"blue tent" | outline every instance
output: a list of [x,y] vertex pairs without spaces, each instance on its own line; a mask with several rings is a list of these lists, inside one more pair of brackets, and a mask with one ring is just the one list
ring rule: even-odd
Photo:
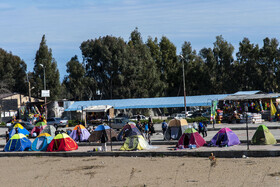
[[40,134],[33,142],[31,148],[34,151],[46,151],[48,146],[53,139],[53,138],[50,134],[46,133],[42,133],[44,134]]
[[5,152],[18,151],[22,151],[29,150],[31,147],[31,141],[23,134],[20,133],[18,134],[13,135],[6,145],[5,144],[4,150]]
[[18,133],[20,133],[27,136],[30,134],[28,130],[23,127],[22,125],[18,124],[17,123],[9,133],[9,138],[11,138],[16,132],[16,127],[18,129]]

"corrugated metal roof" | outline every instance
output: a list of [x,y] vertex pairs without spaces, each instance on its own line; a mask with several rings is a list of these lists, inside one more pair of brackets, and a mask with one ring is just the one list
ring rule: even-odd
[[[81,110],[82,106],[84,108],[92,106],[105,105],[110,105],[114,107],[116,109],[127,109],[148,108],[161,108],[180,107],[184,107],[184,98],[185,97],[181,96],[179,97],[170,97],[148,98],[126,99],[104,100],[80,101],[75,102],[68,108],[64,111],[72,111]],[[188,107],[199,106],[211,106],[211,101],[214,100],[220,100],[228,96],[228,94],[223,94],[219,95],[211,95],[191,96],[187,96],[186,99],[186,104]]]
[[230,95],[222,99],[219,100],[244,100],[257,99],[261,99],[276,98],[280,97],[280,93],[270,93],[268,94],[259,94],[243,95]]
[[253,91],[239,91],[231,95],[247,95],[256,94],[260,92],[260,90],[257,90]]

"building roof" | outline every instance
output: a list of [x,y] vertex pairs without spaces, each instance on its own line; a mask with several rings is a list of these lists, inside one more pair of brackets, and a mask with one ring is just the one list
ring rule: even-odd
[[244,100],[259,99],[265,99],[276,98],[280,97],[280,93],[267,93],[269,94],[265,93],[267,94],[252,94],[236,95],[229,95],[226,97],[222,99],[219,100]]
[[[184,99],[183,95],[178,97],[169,97],[147,98],[125,99],[103,100],[81,101],[77,101],[75,102],[68,108],[64,111],[75,111],[84,109],[91,106],[106,105],[110,105],[114,107],[116,109],[130,109],[151,108],[167,108],[180,107],[184,107]],[[218,95],[211,95],[191,96],[187,96],[186,99],[186,107],[203,106],[211,106],[211,101],[214,100],[221,100],[229,95],[227,94],[222,94]]]
[[262,92],[260,90],[257,90],[253,91],[239,91],[231,95],[247,95],[256,94]]

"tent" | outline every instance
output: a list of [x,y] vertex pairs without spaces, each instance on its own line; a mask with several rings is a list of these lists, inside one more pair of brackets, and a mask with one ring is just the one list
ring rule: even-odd
[[[91,134],[88,140],[90,141],[88,142],[95,142],[100,140],[101,138],[102,132],[104,129],[106,133],[108,138],[108,141],[110,141],[110,127],[106,125],[102,124],[103,125],[98,125],[96,128]],[[111,133],[112,141],[116,140],[117,136],[118,135],[114,129],[111,129]]]
[[30,149],[31,147],[31,141],[23,134],[20,133],[13,135],[9,140],[5,146],[4,149],[5,152],[18,151],[25,151]]
[[70,151],[78,149],[78,146],[76,142],[69,136],[65,133],[60,133],[62,134],[57,134],[48,146],[47,149],[48,152],[63,151]]
[[[76,125],[70,134],[70,136],[73,140],[82,142],[83,141],[88,141],[88,139],[90,135],[90,134],[86,128],[82,125]],[[79,127],[81,131],[80,139],[78,136],[77,131]]]
[[31,146],[31,149],[34,151],[46,151],[48,146],[53,139],[53,138],[50,134],[46,133],[41,133],[33,142]]
[[135,150],[140,150],[147,149],[149,146],[147,142],[142,135],[132,135],[134,136],[127,137],[124,143],[120,149],[121,150],[123,151],[128,150],[128,151]]
[[53,137],[55,137],[55,133],[56,129],[53,125],[48,125],[40,132],[43,133],[47,133],[51,135]]
[[129,123],[125,125],[119,133],[117,137],[117,140],[120,141],[124,140],[123,137],[129,137],[135,135],[142,135],[138,128],[136,127],[135,123],[131,122],[129,122]]
[[164,135],[165,139],[168,140],[172,140],[170,139],[177,140],[181,137],[181,136],[184,131],[188,128],[188,124],[186,120],[184,119],[173,119],[169,121],[167,130],[166,131]]
[[17,123],[18,124],[15,124],[13,128],[9,133],[9,138],[11,138],[16,132],[16,127],[18,129],[18,133],[20,133],[27,136],[30,134],[28,130],[24,128],[21,124]]
[[261,145],[276,144],[277,142],[273,135],[272,134],[269,130],[265,125],[260,125],[257,129],[253,136],[252,141],[251,140],[252,144],[258,145]]
[[239,138],[237,136],[231,129],[227,128],[221,128],[218,133],[214,136],[210,142],[210,146],[231,146],[240,144]]
[[204,145],[205,144],[207,143],[205,141],[198,132],[193,128],[188,128],[182,135],[179,140],[176,146],[180,148],[180,147],[187,148],[190,146],[188,145],[196,145],[196,147],[200,147]]
[[38,136],[47,125],[43,122],[37,122],[34,128],[33,129],[32,128],[31,135],[35,132]]

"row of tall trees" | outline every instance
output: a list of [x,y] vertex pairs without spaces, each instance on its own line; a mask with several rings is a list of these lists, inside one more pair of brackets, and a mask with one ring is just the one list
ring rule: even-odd
[[[186,91],[188,95],[216,94],[233,93],[240,90],[261,90],[267,92],[280,92],[278,82],[280,79],[280,52],[278,39],[274,39],[265,38],[261,48],[256,44],[251,43],[248,38],[244,38],[239,44],[239,48],[234,55],[234,47],[221,36],[217,36],[212,48],[203,48],[198,52],[193,49],[190,42],[184,42],[178,56],[176,47],[168,38],[164,36],[159,39],[150,37],[144,42],[137,28],[131,34],[127,43],[123,38],[111,36],[106,36],[93,39],[82,42],[80,47],[83,59],[81,63],[75,54],[66,65],[68,75],[65,76],[61,85],[59,81],[59,73],[55,59],[52,56],[52,50],[47,47],[45,36],[43,36],[38,50],[35,55],[33,72],[26,73],[26,64],[18,57],[0,49],[0,91],[5,92],[8,90],[25,94],[28,93],[27,80],[31,82],[32,91],[32,95],[36,97],[40,97],[40,92],[44,87],[44,67],[47,78],[46,81],[47,89],[51,90],[51,100],[63,98],[77,100],[109,99],[177,96],[183,95],[183,84],[182,73],[185,72]],[[182,68],[182,63],[184,63],[184,71]]]

